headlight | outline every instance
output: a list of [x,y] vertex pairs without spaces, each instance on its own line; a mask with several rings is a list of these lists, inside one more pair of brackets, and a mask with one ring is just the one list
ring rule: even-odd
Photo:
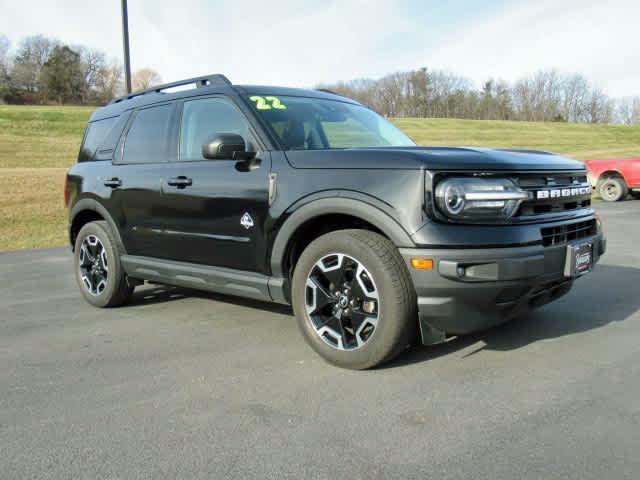
[[522,190],[511,180],[503,178],[462,178],[448,178],[437,184],[435,191],[435,198],[438,209],[449,218],[456,220],[500,220],[507,219],[514,215],[522,201],[529,198],[529,193]]

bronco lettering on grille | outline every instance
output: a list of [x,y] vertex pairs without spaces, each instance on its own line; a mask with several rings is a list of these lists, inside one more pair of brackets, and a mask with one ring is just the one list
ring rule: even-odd
[[591,187],[579,187],[577,188],[551,189],[552,190],[541,190],[537,191],[537,199],[564,198],[576,196],[589,195],[591,192]]

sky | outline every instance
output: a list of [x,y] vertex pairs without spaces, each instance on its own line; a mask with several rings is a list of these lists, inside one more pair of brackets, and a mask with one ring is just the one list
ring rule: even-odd
[[[212,73],[225,73],[235,84],[261,84],[306,87],[358,78],[378,78],[389,73],[423,67],[445,70],[465,76],[477,84],[491,77],[511,81],[542,69],[555,68],[564,73],[583,73],[596,85],[615,97],[640,95],[640,0],[466,0],[314,0],[223,1],[212,0],[129,0],[129,15],[132,69],[149,67],[158,71],[165,82]],[[105,51],[110,57],[122,58],[120,0],[0,0],[0,34],[6,34],[14,48],[23,36],[39,33],[58,38],[70,44],[82,44]]]

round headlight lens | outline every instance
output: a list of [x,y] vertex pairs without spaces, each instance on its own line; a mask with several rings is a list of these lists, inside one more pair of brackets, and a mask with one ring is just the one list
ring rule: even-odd
[[460,213],[464,209],[465,203],[464,192],[460,185],[456,184],[452,184],[447,186],[444,192],[444,202],[449,213],[456,215]]

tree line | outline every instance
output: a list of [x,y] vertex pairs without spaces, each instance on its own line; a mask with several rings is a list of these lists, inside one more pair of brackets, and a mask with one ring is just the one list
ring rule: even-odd
[[[320,86],[355,99],[388,117],[417,117],[560,122],[640,124],[640,97],[613,99],[580,74],[566,75],[555,70],[541,71],[523,78],[511,84],[501,80],[489,79],[478,89],[468,78],[448,72],[421,68],[416,70],[394,73],[376,80],[362,79]],[[40,35],[25,37],[13,50],[6,36],[0,34],[0,102],[22,104],[72,104],[101,105],[124,93],[123,70],[119,60],[108,59],[103,51],[80,45],[67,45],[58,40]],[[140,90],[161,83],[160,74],[148,68],[135,71],[132,80],[133,91]]]
[[[103,51],[80,45],[67,45],[58,40],[40,35],[25,37],[13,51],[7,37],[0,34],[0,103],[27,104],[58,104],[103,105],[116,97],[124,94],[123,71],[119,60],[108,59]],[[134,90],[144,89],[161,82],[160,76],[152,69],[144,68],[133,73],[132,84]]]
[[501,80],[489,79],[478,90],[469,79],[449,72],[421,68],[417,70],[393,73],[377,80],[362,79],[319,86],[356,100],[389,117],[416,117],[555,122],[640,124],[640,97],[613,99],[600,89],[592,85],[582,74],[571,75],[561,74],[557,70],[541,71],[523,78],[512,84]]

